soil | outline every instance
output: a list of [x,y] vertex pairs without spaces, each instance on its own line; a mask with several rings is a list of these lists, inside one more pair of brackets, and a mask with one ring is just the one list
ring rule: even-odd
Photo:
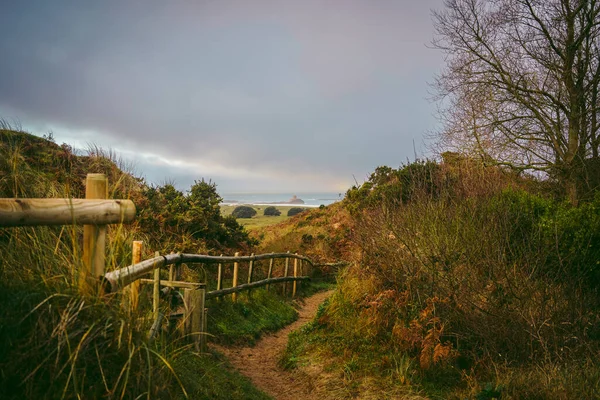
[[273,334],[264,337],[252,347],[235,347],[231,348],[211,345],[226,356],[234,367],[250,379],[256,387],[278,400],[293,400],[301,398],[305,400],[319,399],[320,397],[315,393],[311,384],[295,371],[286,371],[278,366],[278,362],[287,344],[289,333],[299,328],[313,318],[316,313],[318,306],[334,291],[320,292],[305,299],[304,305],[298,310],[299,314],[298,320],[279,331]]

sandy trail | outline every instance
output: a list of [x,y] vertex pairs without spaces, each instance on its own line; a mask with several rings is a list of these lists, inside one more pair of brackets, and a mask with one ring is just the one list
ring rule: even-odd
[[211,345],[226,356],[234,367],[244,375],[251,379],[254,385],[277,400],[293,400],[301,398],[305,400],[318,399],[317,395],[311,391],[310,385],[304,380],[298,378],[298,374],[293,371],[286,371],[278,367],[277,363],[286,347],[289,333],[299,328],[313,318],[316,313],[318,306],[334,291],[320,292],[305,299],[305,303],[299,311],[298,320],[277,332],[262,338],[253,347],[233,348]]

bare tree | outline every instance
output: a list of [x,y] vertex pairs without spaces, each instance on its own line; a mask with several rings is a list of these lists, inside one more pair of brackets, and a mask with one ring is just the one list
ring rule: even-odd
[[576,203],[583,190],[589,189],[590,165],[598,165],[600,148],[598,89],[600,78],[600,0],[446,0],[444,10],[433,13],[437,36],[433,46],[446,52],[447,68],[437,77],[436,84],[443,107],[444,129],[442,136],[446,143],[462,152],[471,152],[516,169],[543,171],[561,182],[571,202]]

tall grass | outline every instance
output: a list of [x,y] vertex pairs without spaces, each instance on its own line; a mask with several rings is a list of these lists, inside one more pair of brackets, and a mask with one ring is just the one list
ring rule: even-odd
[[595,361],[600,353],[600,299],[598,285],[600,234],[600,199],[577,208],[522,190],[536,186],[535,182],[508,175],[497,169],[490,169],[470,161],[456,165],[423,163],[397,171],[380,169],[365,188],[357,188],[348,195],[347,205],[353,216],[353,242],[360,251],[355,264],[342,275],[337,294],[309,332],[299,340],[305,343],[322,342],[308,351],[322,352],[339,365],[352,361],[358,382],[386,371],[403,371],[400,381],[437,398],[497,398],[534,398],[555,399],[600,397],[597,379],[600,369]]
[[2,264],[0,271],[0,287],[2,322],[0,330],[0,380],[6,398],[97,398],[101,397],[120,398],[156,398],[172,391],[177,379],[170,362],[180,349],[164,343],[149,343],[146,337],[151,321],[144,314],[132,315],[122,307],[121,293],[105,298],[94,293],[84,294],[78,289],[79,273],[82,269],[80,251],[77,245],[80,235],[79,229],[71,228],[62,229],[38,227],[13,229],[3,235],[0,245]]
[[[185,339],[161,330],[157,338],[150,340],[147,336],[153,321],[147,292],[143,291],[137,312],[130,311],[125,292],[102,296],[97,290],[80,290],[82,263],[82,228],[75,226],[58,227],[0,228],[0,397],[9,399],[170,398],[229,398],[228,390],[220,390],[208,384],[211,379],[231,381],[227,387],[235,391],[245,390],[255,398],[263,398],[249,383],[227,371],[209,356],[197,354]],[[120,168],[127,167],[115,153],[91,146],[86,156],[76,156],[68,145],[60,146],[29,134],[11,130],[9,124],[0,120],[0,197],[83,197],[85,172],[104,172],[109,178],[109,196],[117,198],[131,198],[139,205],[144,182]],[[149,242],[149,237],[140,231],[137,222],[130,226],[112,225],[108,228],[107,271],[129,265],[131,258],[131,243],[134,239]],[[144,259],[151,255],[153,249],[147,248]]]

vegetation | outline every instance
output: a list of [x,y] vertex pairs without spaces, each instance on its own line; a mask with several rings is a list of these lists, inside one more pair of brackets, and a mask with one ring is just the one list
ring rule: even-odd
[[[188,343],[172,335],[160,335],[154,340],[148,340],[148,332],[153,322],[148,291],[142,291],[139,312],[132,313],[127,306],[127,297],[124,292],[106,296],[81,292],[79,272],[83,269],[80,256],[81,226],[0,229],[0,321],[0,383],[3,398],[221,398],[266,398],[246,381],[223,366],[217,355],[202,356],[194,352]],[[106,173],[109,179],[111,197],[134,199],[139,213],[136,222],[130,226],[111,226],[108,232],[107,269],[119,268],[131,262],[131,240],[145,240],[145,259],[158,250],[222,251],[248,249],[255,242],[233,218],[222,217],[214,184],[203,180],[196,182],[185,196],[169,184],[153,188],[119,167],[126,167],[113,153],[91,148],[85,156],[78,155],[67,145],[58,146],[51,141],[21,132],[4,129],[0,131],[0,197],[83,197],[85,174],[90,171]],[[190,269],[187,274],[198,279],[198,272]],[[258,317],[256,331],[263,328]],[[227,381],[225,388],[215,383]]]
[[[286,213],[290,206],[269,206],[274,207],[281,213],[277,216],[265,216],[262,206],[250,206],[257,211],[257,214],[251,218],[238,219],[236,222],[242,226],[250,232],[255,231],[270,226],[276,225],[287,220],[288,218]],[[226,205],[221,205],[221,214],[226,217],[232,213],[236,206]]]
[[279,216],[281,215],[281,211],[275,207],[273,206],[269,206],[264,209],[264,215],[267,216]]
[[257,214],[256,210],[253,208],[249,206],[237,206],[233,211],[231,215],[236,218],[251,218]]
[[201,180],[195,182],[186,195],[176,189],[170,183],[157,187],[147,186],[142,188],[141,197],[135,205],[139,207],[138,218],[140,230],[148,236],[154,245],[170,246],[163,251],[197,251],[199,247],[206,251],[217,250],[222,251],[228,248],[236,248],[240,246],[250,246],[256,243],[248,237],[247,232],[236,222],[235,217],[225,217],[221,215],[219,204],[222,200],[218,194],[214,183]]
[[230,298],[216,299],[209,301],[208,306],[211,311],[209,322],[209,333],[214,335],[214,342],[226,344],[252,344],[259,338],[262,333],[277,330],[289,324],[297,319],[297,312],[289,303],[282,301],[281,297],[273,290],[269,292],[263,289],[259,289],[248,294],[243,294],[244,300],[233,303]]
[[351,217],[343,222],[351,245],[341,247],[342,257],[355,263],[340,274],[338,290],[312,323],[291,336],[283,364],[291,368],[312,364],[328,372],[328,382],[321,382],[334,397],[404,396],[457,399],[470,398],[542,399],[599,398],[600,369],[595,361],[600,353],[600,293],[597,288],[600,265],[600,195],[576,207],[555,199],[545,184],[467,159],[459,158],[447,163],[417,162],[398,169],[379,167],[365,184],[349,190],[343,205]]
[[289,209],[287,213],[287,216],[290,217],[297,215],[307,210],[306,209],[306,208],[297,207],[293,207]]

